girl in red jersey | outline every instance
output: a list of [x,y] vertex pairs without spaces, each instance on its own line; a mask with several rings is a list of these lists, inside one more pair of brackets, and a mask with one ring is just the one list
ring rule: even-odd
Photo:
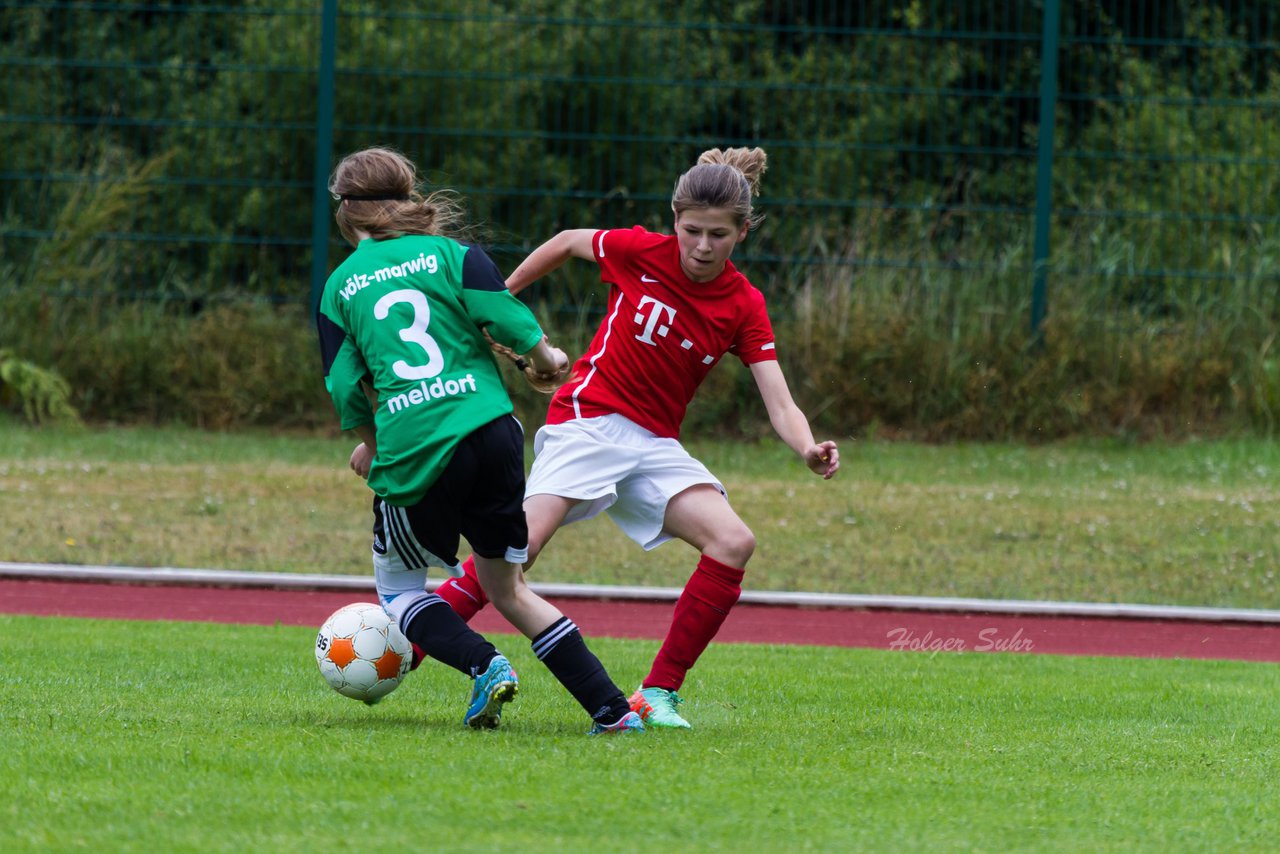
[[[661,235],[641,229],[563,231],[534,250],[506,281],[513,294],[574,258],[596,261],[610,290],[606,315],[585,354],[575,363],[573,378],[552,397],[546,425],[535,436],[535,456],[524,502],[529,531],[529,566],[559,526],[607,512],[621,530],[647,550],[675,537],[698,549],[701,558],[677,602],[671,627],[650,671],[630,702],[650,726],[690,727],[676,709],[685,676],[717,632],[740,595],[744,569],[755,548],[755,536],[731,507],[722,484],[679,443],[680,424],[698,385],[721,358],[731,352],[751,370],[775,431],[813,472],[829,480],[840,467],[835,441],[816,442],[805,414],[795,405],[779,363],[763,296],[728,259],[759,220],[751,203],[767,161],[763,149],[708,150],[676,183],[672,199],[675,235]],[[436,592],[468,620],[486,603],[468,561],[464,578],[447,580]]]

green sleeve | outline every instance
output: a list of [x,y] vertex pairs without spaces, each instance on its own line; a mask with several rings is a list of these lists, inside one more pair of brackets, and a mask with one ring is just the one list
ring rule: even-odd
[[326,386],[340,420],[342,429],[347,430],[374,422],[374,415],[369,401],[361,385],[361,381],[369,376],[369,371],[352,339],[347,337],[338,350],[326,375]]
[[466,311],[476,325],[487,330],[494,340],[520,354],[527,353],[541,341],[543,333],[531,311],[507,290],[503,277],[491,258],[479,246],[467,246],[463,258],[461,268],[461,300]]
[[532,312],[513,295],[504,290],[500,292],[464,290],[463,297],[467,312],[476,324],[486,329],[494,340],[520,354],[528,353],[542,340],[543,332]]

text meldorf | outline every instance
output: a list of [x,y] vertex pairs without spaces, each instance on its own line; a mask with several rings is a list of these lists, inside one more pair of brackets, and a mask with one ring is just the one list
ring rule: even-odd
[[408,407],[420,405],[430,400],[470,393],[477,391],[474,375],[469,372],[464,378],[444,380],[438,377],[429,384],[426,380],[421,381],[417,387],[389,398],[387,404],[389,414],[394,414]]

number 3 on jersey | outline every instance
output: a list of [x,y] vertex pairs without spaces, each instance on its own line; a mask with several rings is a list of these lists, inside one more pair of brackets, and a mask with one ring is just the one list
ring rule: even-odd
[[414,314],[412,323],[399,331],[401,340],[420,346],[427,354],[426,365],[412,365],[403,359],[396,361],[392,367],[395,374],[405,380],[431,379],[441,373],[444,368],[444,358],[438,343],[426,332],[430,321],[430,308],[425,294],[415,289],[401,289],[384,294],[373,307],[376,320],[387,320],[392,305],[403,302],[411,304]]

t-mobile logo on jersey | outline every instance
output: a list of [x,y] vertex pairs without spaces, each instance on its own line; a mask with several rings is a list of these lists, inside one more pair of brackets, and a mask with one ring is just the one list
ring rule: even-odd
[[[636,323],[644,327],[643,332],[635,336],[639,341],[657,347],[657,343],[653,338],[654,334],[664,337],[668,334],[676,313],[676,309],[646,295],[640,301],[639,305],[640,311],[636,313],[634,318]],[[647,318],[644,313],[646,305],[650,306]]]

